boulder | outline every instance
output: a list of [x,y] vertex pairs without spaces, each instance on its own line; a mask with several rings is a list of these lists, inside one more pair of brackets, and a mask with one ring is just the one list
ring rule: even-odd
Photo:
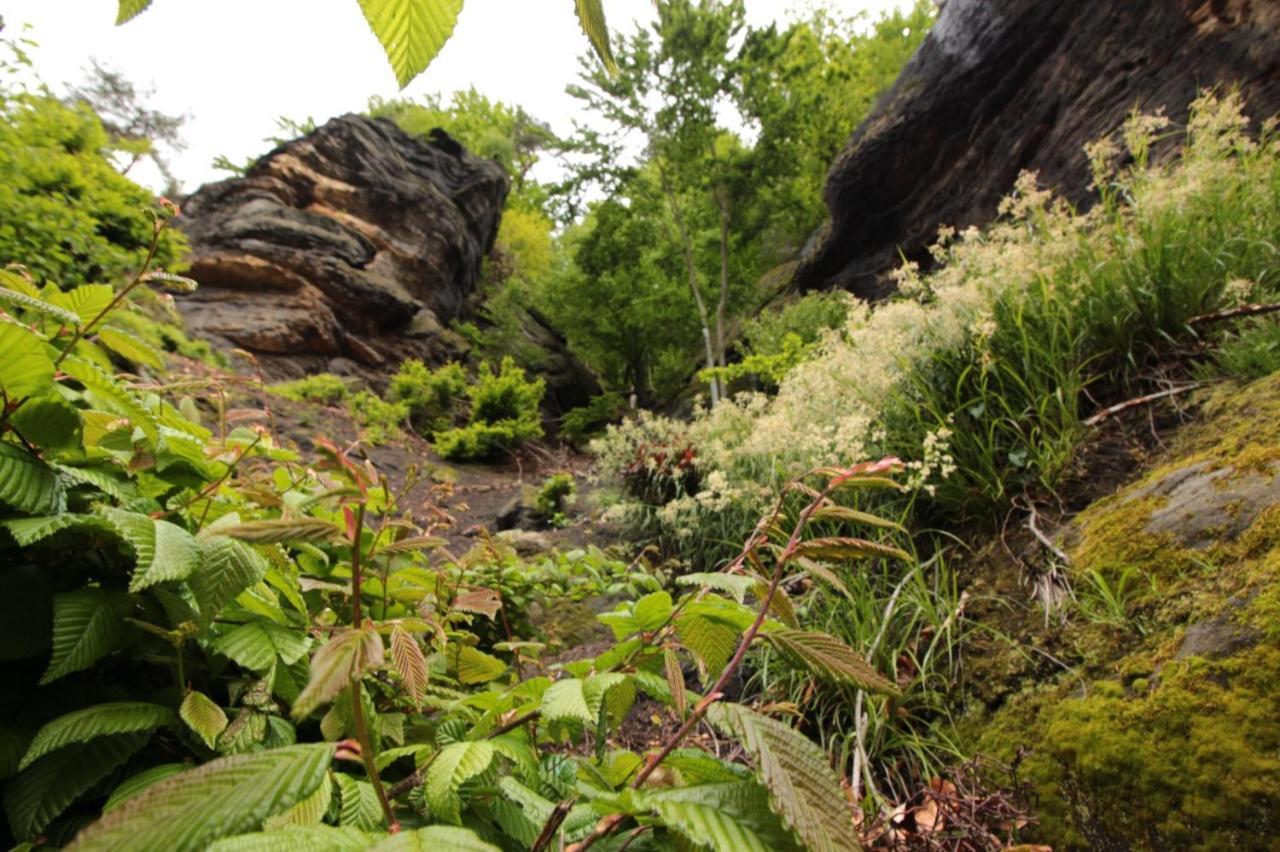
[[470,315],[483,260],[494,242],[510,182],[499,164],[471,155],[443,131],[434,131],[429,142],[408,135],[388,120],[349,115],[334,119],[304,137],[282,145],[258,160],[246,175],[204,186],[186,201],[180,223],[192,246],[190,275],[202,284],[199,290],[178,302],[191,333],[256,353],[270,376],[290,377],[355,363],[367,377],[377,378],[408,356],[438,361],[464,353],[466,344],[446,327],[451,320]]
[[1162,109],[1178,123],[1202,86],[1240,86],[1249,115],[1262,119],[1280,111],[1280,4],[1273,0],[1000,0],[946,0],[929,35],[889,92],[857,130],[830,172],[825,193],[831,220],[810,243],[796,272],[795,285],[802,290],[842,288],[869,299],[885,296],[893,287],[885,273],[899,262],[899,251],[927,266],[927,247],[942,224],[961,228],[988,222],[1022,170],[1037,171],[1040,181],[1078,204],[1088,204],[1090,176],[1083,145],[1120,127],[1129,111]]

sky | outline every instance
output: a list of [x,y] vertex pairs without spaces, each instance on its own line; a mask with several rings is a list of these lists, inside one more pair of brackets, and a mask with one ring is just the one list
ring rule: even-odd
[[[562,133],[570,131],[577,104],[563,89],[577,79],[577,56],[588,48],[568,0],[467,0],[454,35],[426,72],[401,93],[379,44],[370,33],[355,0],[155,0],[149,10],[123,27],[114,27],[115,0],[0,0],[6,36],[16,36],[24,23],[32,26],[26,34],[40,45],[32,53],[38,76],[58,93],[83,80],[91,57],[124,75],[142,89],[154,89],[148,105],[167,113],[188,116],[182,132],[188,148],[171,159],[171,167],[187,191],[227,175],[212,168],[212,160],[220,154],[237,163],[265,152],[279,116],[318,121],[365,108],[371,96],[412,97],[475,87],[490,97],[521,106]],[[611,30],[629,31],[654,17],[652,0],[604,0]],[[804,0],[745,0],[751,25],[788,21],[809,6]],[[832,0],[824,4],[850,15],[864,12],[874,17],[908,0]],[[145,171],[130,175],[159,189],[159,175]]]

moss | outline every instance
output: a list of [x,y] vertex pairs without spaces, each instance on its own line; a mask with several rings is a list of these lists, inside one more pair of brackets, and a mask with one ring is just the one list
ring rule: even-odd
[[1269,472],[1272,466],[1280,463],[1280,373],[1244,385],[1227,384],[1215,389],[1204,398],[1198,423],[1180,431],[1171,448],[1169,463],[1152,471],[1146,479],[1153,480],[1162,476],[1174,467],[1205,461],[1213,468],[1232,467],[1238,472]]

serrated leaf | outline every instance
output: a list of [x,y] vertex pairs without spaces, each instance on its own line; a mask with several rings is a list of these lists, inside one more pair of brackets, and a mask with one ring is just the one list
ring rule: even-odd
[[462,0],[360,0],[360,6],[371,29],[382,45],[402,89],[427,67],[452,34],[462,7]]
[[159,441],[158,425],[155,419],[113,375],[91,361],[75,356],[68,356],[61,363],[60,368],[64,373],[77,381],[100,403],[113,412],[129,420],[130,424],[141,431],[152,444]]
[[111,286],[103,284],[90,284],[77,287],[71,290],[52,293],[48,297],[48,301],[73,313],[79,318],[79,325],[86,325],[104,311],[115,298],[115,292]]
[[334,524],[320,519],[303,517],[305,518],[286,518],[258,521],[224,527],[219,530],[223,535],[257,544],[280,544],[294,542],[317,544],[331,542],[343,538],[343,531]]
[[378,553],[404,553],[435,549],[447,545],[447,540],[434,536],[414,536],[390,543],[380,548]]
[[290,826],[279,830],[250,833],[219,840],[208,847],[207,852],[360,852],[369,848],[375,841],[375,836],[355,828],[324,825]]
[[145,702],[114,702],[91,706],[63,715],[43,725],[32,740],[19,766],[20,771],[45,755],[68,746],[93,740],[103,736],[149,731],[173,722],[174,714],[170,708]]
[[859,538],[849,537],[825,537],[812,539],[799,543],[794,552],[794,556],[818,559],[851,560],[873,557],[890,557],[911,562],[911,556],[899,548]]
[[569,718],[578,720],[586,724],[592,724],[596,718],[596,714],[592,712],[584,692],[584,682],[577,678],[566,678],[553,683],[543,694],[540,706],[540,714],[543,720],[550,721]]
[[301,659],[310,647],[310,639],[303,632],[288,629],[270,622],[262,621],[240,625],[212,643],[213,649],[248,669],[256,671],[267,671],[275,665],[278,657],[287,665],[291,665]]
[[492,619],[502,607],[502,602],[497,593],[493,589],[481,588],[461,592],[455,596],[451,608],[456,611],[480,614]]
[[11,423],[27,442],[42,448],[63,448],[75,446],[79,441],[82,425],[79,411],[60,397],[45,395],[30,398],[10,416]]
[[612,52],[606,20],[601,0],[575,0],[575,8],[580,25],[591,44],[593,49],[610,73],[616,73],[616,63]]
[[18,838],[28,838],[43,830],[73,802],[97,784],[144,746],[148,738],[146,734],[137,733],[104,737],[85,743],[72,746],[47,756],[7,782],[5,789],[5,806],[11,829]]
[[46,353],[45,344],[33,333],[22,326],[4,322],[0,327],[0,393],[10,403],[29,396],[40,394],[53,386],[54,365]]
[[92,467],[75,467],[55,462],[52,466],[64,477],[75,482],[92,486],[121,502],[127,502],[137,497],[137,489],[133,483],[120,477],[109,470]]
[[67,674],[86,668],[121,645],[128,636],[128,628],[124,620],[132,608],[132,603],[125,593],[94,588],[84,588],[54,595],[52,641],[52,651],[50,663],[40,682],[46,684]]
[[735,627],[697,612],[688,612],[676,617],[676,633],[683,645],[693,653],[704,670],[710,675],[716,675],[734,654],[743,632]]
[[25,310],[50,318],[63,325],[74,327],[80,325],[80,319],[76,314],[64,308],[28,294],[4,287],[0,287],[0,302],[17,306]]
[[648,632],[656,630],[663,626],[669,618],[673,610],[673,603],[670,594],[664,591],[659,591],[648,594],[636,601],[633,610],[633,616],[641,629]]
[[773,852],[756,833],[714,806],[686,802],[660,801],[655,804],[654,809],[665,825],[683,835],[695,844],[726,852]]
[[179,709],[179,715],[192,731],[198,735],[211,750],[215,747],[219,736],[228,726],[228,718],[222,708],[207,696],[200,692],[193,690],[186,695]]
[[287,810],[264,821],[264,828],[269,831],[282,829],[291,826],[310,826],[320,824],[329,809],[333,796],[333,785],[330,773],[326,773],[320,785],[309,795]]
[[121,330],[111,327],[99,327],[97,331],[97,337],[100,343],[113,352],[130,362],[152,367],[162,371],[166,366],[164,356],[161,352],[144,341]]
[[198,540],[201,556],[200,567],[187,579],[202,617],[206,622],[216,616],[243,591],[261,581],[267,574],[268,566],[265,558],[251,546],[223,535],[203,536]]
[[320,705],[330,701],[367,671],[384,663],[385,651],[381,636],[373,629],[360,628],[335,632],[312,658],[310,680],[295,702],[292,712],[294,718],[304,718]]
[[414,637],[397,626],[392,632],[390,643],[393,662],[400,675],[414,707],[419,709],[429,676],[428,665],[421,649]]
[[664,671],[673,702],[679,717],[683,719],[687,710],[687,699],[684,675],[679,661],[674,651],[667,647],[664,651]]
[[768,791],[771,807],[813,852],[855,852],[861,848],[857,841],[850,807],[845,798],[838,779],[820,748],[801,734],[781,722],[754,712],[740,705],[720,702],[708,707],[707,720],[739,741],[754,761],[757,774]]
[[86,516],[69,513],[51,516],[28,518],[13,518],[0,521],[0,528],[6,529],[16,542],[22,547],[28,547],[63,530],[85,523]]
[[838,505],[834,504],[817,508],[810,516],[810,521],[827,520],[862,526],[870,526],[891,529],[905,532],[904,528],[896,522],[873,514]]
[[169,763],[150,767],[132,776],[119,784],[112,792],[103,807],[103,813],[116,809],[126,801],[140,793],[153,784],[191,768],[190,764],[178,763]]
[[824,633],[787,629],[768,631],[764,637],[786,655],[800,662],[816,674],[825,679],[871,691],[893,694],[900,693],[896,686],[872,667],[863,657],[836,637]]
[[[724,832],[716,832],[714,826],[706,826],[713,832],[710,836],[702,835],[703,842],[718,849],[737,849],[740,844],[753,844],[752,835],[770,852],[800,852],[801,848],[770,808],[767,791],[748,773],[745,777],[740,773],[741,767],[735,767],[733,771],[709,755],[701,753],[703,758],[719,764],[719,769],[710,771],[718,780],[710,782],[690,781],[689,760],[676,757],[672,767],[679,763],[684,784],[661,790],[647,790],[637,796],[638,804],[660,811],[660,805],[690,805],[700,808],[710,808],[750,834],[748,838],[740,841],[729,840],[729,846],[724,846]],[[692,839],[698,833],[698,813],[690,815],[691,821],[685,822],[679,813],[667,812],[668,823]],[[731,838],[733,830],[727,832]]]
[[84,851],[157,852],[203,849],[214,840],[257,829],[269,817],[281,813],[314,792],[326,775],[334,748],[331,744],[308,744],[222,758],[157,783],[81,831],[67,849]]
[[195,539],[185,530],[167,521],[153,519],[146,515],[115,509],[100,509],[100,514],[134,550],[136,563],[130,582],[130,591],[136,592],[159,583],[187,579],[200,565],[200,549]]
[[470,685],[486,683],[496,679],[507,671],[508,665],[504,661],[470,646],[461,646],[449,654],[456,659],[457,679],[461,684]]
[[424,787],[426,798],[434,816],[444,821],[457,823],[460,819],[458,790],[465,782],[485,771],[493,761],[495,754],[493,745],[484,741],[450,743],[442,749],[429,764]]
[[720,572],[704,572],[685,575],[676,578],[676,584],[702,586],[730,595],[740,604],[744,602],[746,594],[754,589],[759,581],[755,578],[741,574],[731,574]]
[[45,463],[24,449],[9,443],[0,442],[0,502],[16,510],[31,514],[47,514],[62,510],[62,490],[55,472]]
[[383,825],[383,816],[376,792],[369,782],[359,781],[346,774],[337,774],[340,805],[338,821],[341,826],[350,827],[366,830],[375,830]]
[[445,850],[452,852],[501,852],[500,848],[482,840],[470,830],[451,826],[432,825],[425,828],[403,832],[389,837],[371,848],[369,852],[441,852]]
[[129,21],[147,9],[153,0],[119,0],[116,26],[121,25]]

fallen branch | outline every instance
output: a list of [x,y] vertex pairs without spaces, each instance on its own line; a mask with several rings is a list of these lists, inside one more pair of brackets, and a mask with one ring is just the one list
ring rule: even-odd
[[1250,304],[1196,316],[1187,321],[1189,326],[1196,326],[1231,320],[1242,317],[1263,315],[1272,313],[1280,312],[1280,303],[1271,303],[1267,304]]
[[1193,382],[1189,384],[1146,395],[1130,399],[1102,410],[1083,421],[1085,426],[1094,426],[1114,415],[1138,407],[1196,389],[1203,385],[1199,382]]

